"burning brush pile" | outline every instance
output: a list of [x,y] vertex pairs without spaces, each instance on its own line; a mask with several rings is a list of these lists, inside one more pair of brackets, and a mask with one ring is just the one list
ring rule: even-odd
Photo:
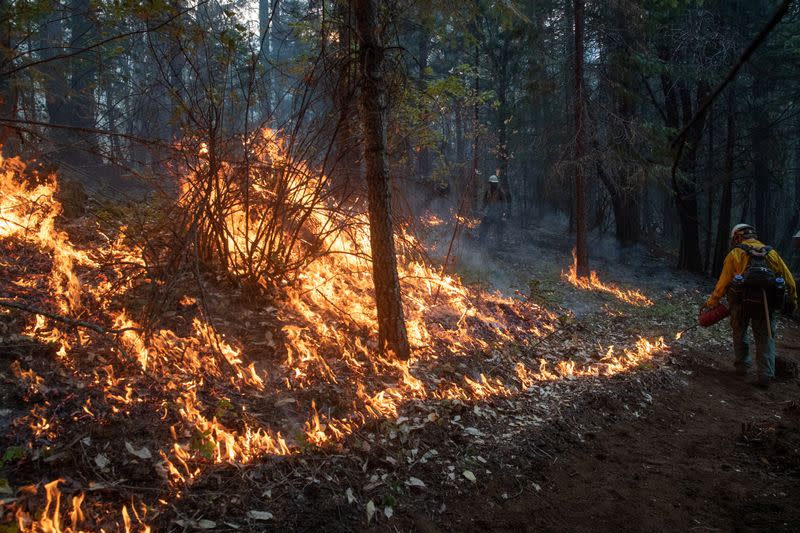
[[[325,195],[324,179],[288,156],[288,149],[274,131],[260,132],[251,157],[257,162],[243,172],[248,187],[221,187],[242,179],[242,168],[215,161],[201,144],[194,165],[186,168],[175,207],[181,215],[182,237],[197,247],[195,257],[217,260],[218,271],[195,270],[195,283],[185,283],[158,323],[136,319],[143,316],[142,287],[165,284],[148,265],[150,251],[126,237],[125,227],[100,227],[93,220],[61,221],[56,176],[40,174],[17,158],[0,159],[0,351],[15,360],[10,367],[21,403],[12,413],[2,465],[46,464],[53,475],[48,481],[19,474],[10,487],[0,485],[3,513],[0,523],[13,523],[23,531],[147,531],[170,513],[173,503],[219,464],[243,465],[275,457],[347,449],[349,436],[383,420],[397,418],[413,403],[489,400],[521,394],[536,384],[566,378],[605,376],[629,370],[665,351],[664,342],[641,340],[621,349],[602,347],[593,357],[580,361],[537,355],[536,345],[560,327],[557,315],[530,302],[464,286],[456,277],[442,276],[423,259],[414,236],[400,228],[398,260],[409,336],[415,356],[405,363],[376,353],[376,316],[372,302],[368,228],[365,215],[346,211]],[[219,282],[221,272],[249,291],[256,287],[278,291],[273,302],[239,307],[235,286]],[[274,275],[293,263],[295,275]],[[278,246],[289,234],[293,246]],[[209,214],[209,204],[222,209]],[[132,490],[147,485],[152,492]]]

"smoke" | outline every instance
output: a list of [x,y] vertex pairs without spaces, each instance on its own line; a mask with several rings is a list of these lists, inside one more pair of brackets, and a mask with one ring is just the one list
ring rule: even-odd
[[[509,295],[519,294],[529,295],[532,285],[555,304],[570,309],[577,317],[600,310],[607,297],[587,297],[586,292],[564,287],[560,274],[571,265],[575,236],[569,233],[569,219],[563,213],[551,212],[523,225],[520,220],[511,220],[506,223],[503,242],[487,239],[484,243],[479,240],[479,224],[472,227],[461,225],[453,242],[446,273],[458,274],[466,284],[476,283]],[[624,288],[637,288],[653,296],[682,289],[708,291],[710,283],[706,277],[692,275],[674,268],[674,256],[653,250],[642,244],[621,245],[613,235],[596,230],[591,232],[588,239],[590,268],[597,272],[601,280],[616,284]],[[436,224],[419,224],[422,228],[418,235],[430,259],[441,263],[445,261],[454,229],[455,218],[452,209],[445,203],[429,202],[428,207],[436,206],[438,212],[428,211],[419,217],[422,222],[435,220]]]

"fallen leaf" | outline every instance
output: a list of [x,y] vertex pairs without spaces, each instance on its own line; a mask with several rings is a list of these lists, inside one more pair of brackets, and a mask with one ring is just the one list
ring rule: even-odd
[[421,480],[415,477],[411,477],[404,483],[408,486],[411,487],[415,487],[424,488],[426,487],[425,483]]
[[353,493],[352,488],[347,487],[346,491],[346,495],[348,503],[349,504],[355,503],[357,501]]
[[110,462],[106,455],[101,453],[97,455],[94,459],[95,464],[100,468],[103,469],[107,467]]
[[482,436],[483,434],[481,431],[476,428],[472,427],[468,427],[464,429],[464,432],[470,435],[475,436]]
[[7,480],[8,479],[0,478],[0,494],[13,495],[14,493],[13,489],[10,486]]
[[462,474],[465,478],[472,482],[476,482],[476,477],[472,471],[468,470],[464,470]]
[[141,459],[148,459],[152,458],[152,455],[148,448],[143,447],[137,451],[130,443],[126,441],[125,445],[128,452]]
[[255,520],[259,520],[263,521],[272,520],[274,517],[272,513],[264,511],[251,510],[247,512],[247,516]]
[[371,499],[366,505],[367,523],[369,524],[371,521],[376,511],[376,508],[374,503]]
[[388,506],[384,508],[384,514],[388,520],[389,519],[393,516],[393,508],[389,506]]
[[298,402],[295,399],[291,397],[287,397],[277,401],[275,404],[276,407]]
[[197,522],[196,521],[196,526],[201,529],[212,529],[217,527],[216,523],[210,520],[204,519],[202,519]]

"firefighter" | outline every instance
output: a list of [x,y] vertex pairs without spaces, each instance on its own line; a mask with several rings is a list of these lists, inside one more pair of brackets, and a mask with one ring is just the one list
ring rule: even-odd
[[498,168],[495,173],[488,178],[489,185],[483,197],[483,203],[484,215],[480,224],[479,237],[479,241],[483,243],[493,229],[496,234],[496,241],[498,245],[502,242],[504,230],[504,226],[508,204],[506,195],[500,186],[498,174],[500,173]]
[[757,379],[755,384],[763,388],[768,387],[775,375],[775,335],[776,319],[774,311],[781,309],[790,315],[797,306],[797,287],[791,272],[777,252],[759,241],[754,227],[748,224],[737,224],[731,231],[731,250],[725,259],[722,272],[714,290],[705,307],[714,308],[726,292],[730,309],[730,321],[733,339],[736,373],[746,377],[753,364],[747,340],[747,327],[751,326],[756,347]]

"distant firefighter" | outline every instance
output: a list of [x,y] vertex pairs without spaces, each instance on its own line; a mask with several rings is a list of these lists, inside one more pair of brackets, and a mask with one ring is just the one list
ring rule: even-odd
[[730,308],[730,322],[732,330],[736,372],[743,376],[748,374],[753,364],[747,340],[748,324],[752,327],[756,348],[757,378],[756,384],[764,388],[768,387],[775,375],[775,352],[776,310],[791,314],[797,306],[797,287],[793,276],[777,251],[759,241],[754,227],[747,224],[737,224],[731,231],[731,249],[724,262],[723,269],[714,291],[706,303],[707,308],[714,308],[726,292]]
[[505,221],[507,215],[508,203],[507,197],[500,185],[498,174],[499,170],[488,178],[488,188],[483,197],[483,206],[484,213],[480,223],[479,234],[480,243],[484,243],[491,233],[495,233],[496,244],[500,245],[503,240]]

